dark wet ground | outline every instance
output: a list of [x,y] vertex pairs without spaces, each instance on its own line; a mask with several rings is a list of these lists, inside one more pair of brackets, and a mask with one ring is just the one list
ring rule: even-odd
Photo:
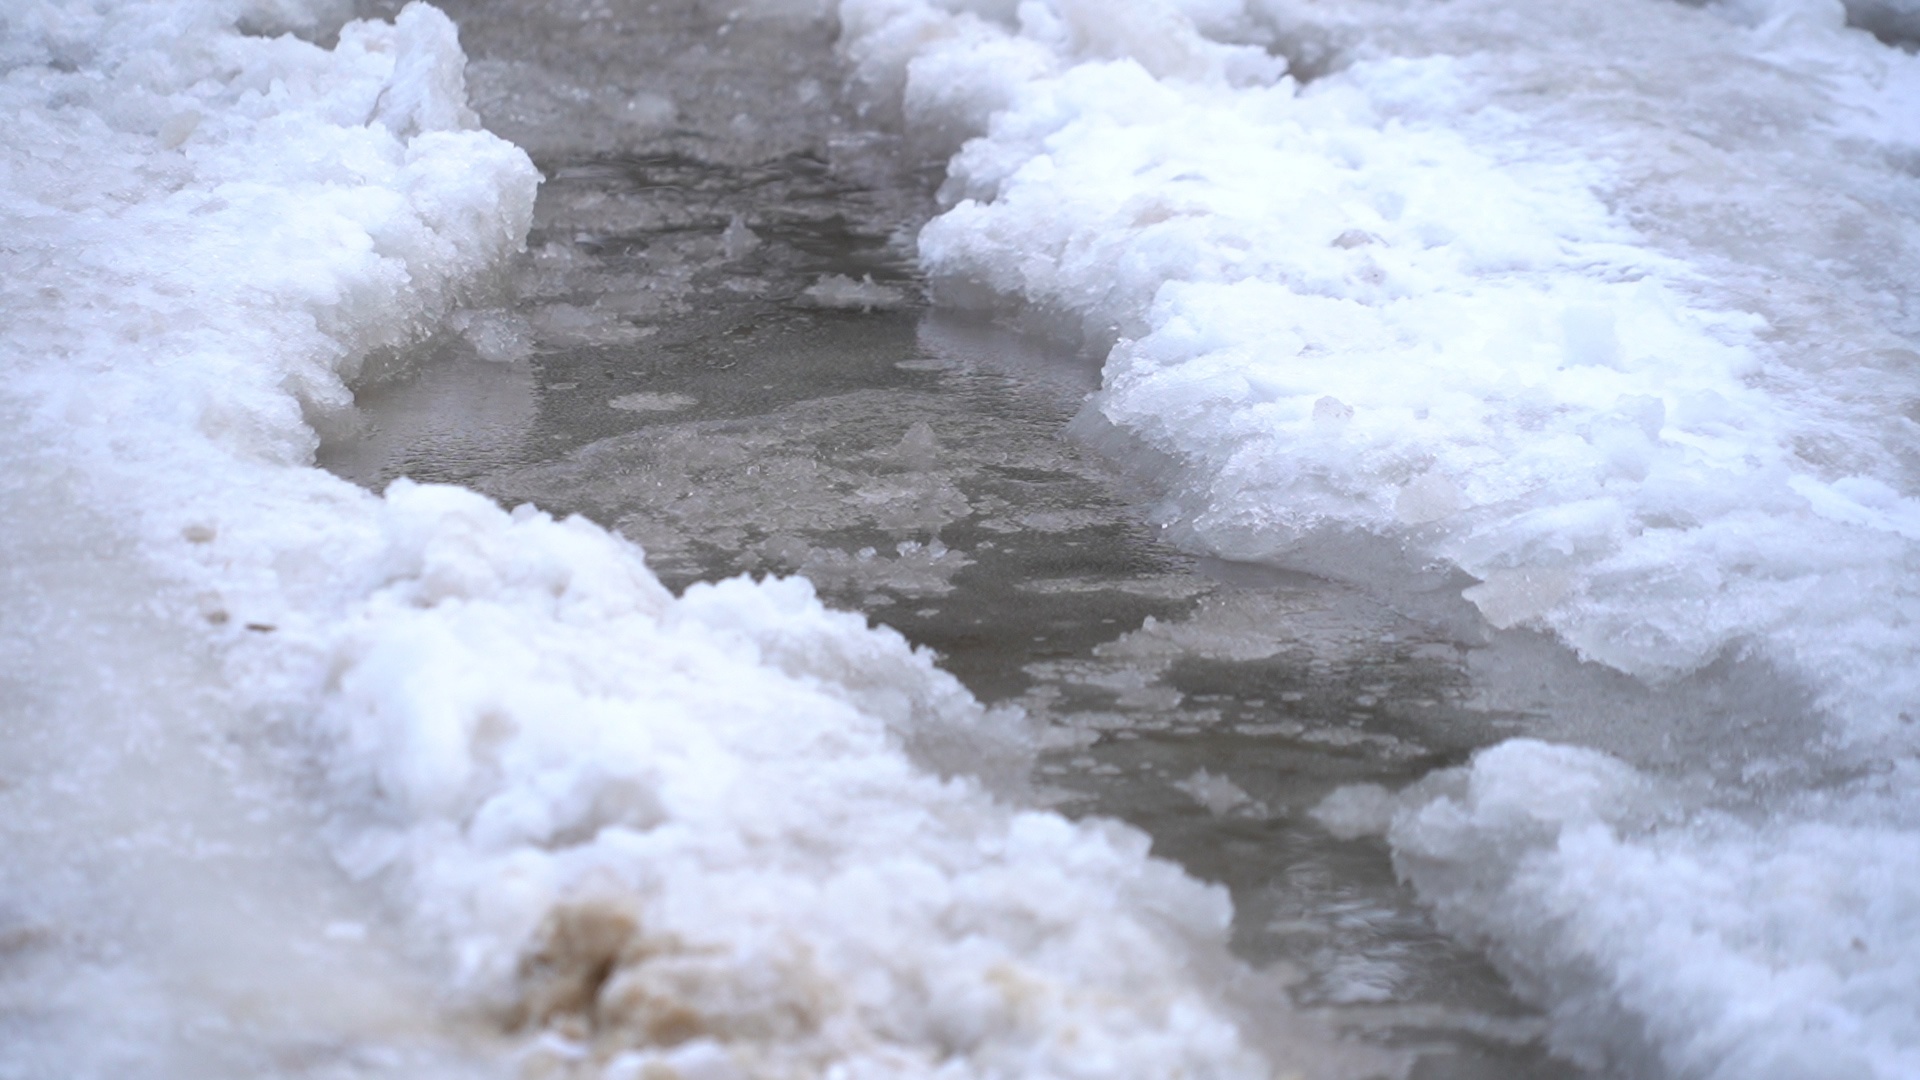
[[[1393,873],[1383,841],[1336,841],[1305,812],[1341,783],[1405,784],[1509,733],[1518,722],[1474,682],[1472,645],[1399,614],[1358,590],[1299,574],[1201,560],[1159,542],[1127,480],[1066,431],[1097,375],[1096,364],[992,328],[929,313],[912,267],[912,229],[934,209],[925,167],[816,78],[832,35],[805,28],[757,32],[690,3],[654,5],[632,25],[484,2],[446,5],[462,27],[483,120],[531,148],[549,179],[508,301],[470,322],[493,331],[452,335],[408,379],[361,389],[362,431],[325,447],[322,464],[371,487],[397,476],[456,483],[558,513],[581,512],[637,540],[670,587],[742,573],[805,573],[832,604],[861,610],[929,648],[986,703],[1018,702],[1047,727],[1035,795],[1070,814],[1120,817],[1153,835],[1155,852],[1233,890],[1236,950],[1251,963],[1294,973],[1293,997],[1368,1041],[1424,1051],[1412,1075],[1427,1078],[1547,1078],[1579,1075],[1544,1055],[1540,1017],[1515,1000],[1483,957],[1442,937]],[[653,119],[626,117],[620,101],[655,100]]]

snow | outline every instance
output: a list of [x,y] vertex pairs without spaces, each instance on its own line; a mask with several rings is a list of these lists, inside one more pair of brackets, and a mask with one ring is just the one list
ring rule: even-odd
[[[535,326],[501,309],[500,269],[525,238],[538,176],[522,151],[476,127],[454,26],[432,8],[339,27],[343,4],[45,0],[0,18],[0,312],[0,565],[6,566],[0,938],[7,1074],[237,1076],[334,1067],[369,1075],[486,1075],[500,1068],[607,1076],[1272,1076],[1276,1069],[1366,1073],[1226,958],[1227,898],[1149,856],[1139,832],[1021,807],[1033,734],[1018,712],[987,710],[901,637],[822,606],[801,578],[663,589],[639,548],[596,525],[408,482],[374,495],[311,466],[322,435],[353,431],[352,397],[451,335],[507,374],[540,337],[595,342],[631,332],[591,311],[549,304]],[[1337,790],[1313,815],[1337,836],[1381,835],[1442,926],[1479,944],[1548,1015],[1557,1052],[1628,1076],[1910,1076],[1920,1071],[1920,891],[1913,711],[1920,693],[1920,516],[1913,453],[1920,263],[1920,77],[1909,3],[1739,0],[1724,3],[1317,0],[842,0],[843,50],[874,105],[948,166],[944,212],[919,239],[937,303],[986,310],[1105,357],[1103,381],[1079,425],[1155,479],[1171,535],[1201,552],[1360,578],[1417,614],[1469,610],[1501,642],[1536,632],[1653,686],[1762,672],[1791,717],[1735,714],[1609,730],[1569,713],[1411,787]],[[489,106],[532,141],[581,116],[597,146],[675,123],[676,102],[567,84],[508,102],[514,71],[485,70]],[[1194,627],[1141,626],[1099,663],[1169,656],[1162,639],[1201,635],[1224,655],[1281,639],[1257,604]],[[933,543],[812,566],[825,579],[891,573],[937,595],[964,558]],[[896,287],[829,275],[806,299],[859,311],[900,304]],[[1198,770],[1180,788],[1213,814],[1264,813],[1237,784]],[[648,392],[607,400],[613,410],[671,413],[699,402]],[[876,510],[931,521],[947,511],[904,487]],[[913,473],[937,452],[929,427],[890,450]],[[737,218],[710,245],[739,258],[759,239]]]
[[[597,525],[404,480],[375,495],[311,466],[321,432],[350,431],[352,394],[448,334],[504,366],[526,355],[531,329],[497,307],[500,267],[524,239],[538,176],[521,150],[474,126],[454,26],[433,7],[412,3],[391,23],[347,22],[332,48],[235,29],[325,31],[327,10],[100,0],[29,5],[4,19],[4,143],[0,444],[10,631],[0,663],[10,693],[3,811],[9,864],[0,940],[29,958],[6,973],[8,1075],[260,1075],[334,1068],[364,1075],[602,1074],[612,1076],[1270,1076],[1280,1066],[1341,1074],[1352,1054],[1323,1046],[1270,995],[1258,1049],[1235,1011],[1260,981],[1226,959],[1227,896],[1150,857],[1142,833],[1020,807],[1032,733],[1017,711],[988,711],[898,635],[821,606],[804,579],[719,581],[672,596],[633,545]],[[884,304],[882,287],[847,282],[832,301]],[[692,407],[659,395],[608,402],[616,410]]]
[[[1920,59],[1854,29],[1836,2],[1331,4],[1302,0],[1096,4],[845,0],[843,49],[872,94],[949,162],[944,211],[919,237],[937,303],[986,311],[1105,356],[1103,383],[1078,426],[1154,479],[1169,533],[1195,551],[1363,579],[1421,612],[1446,608],[1431,592],[1461,570],[1486,633],[1545,632],[1590,660],[1659,687],[1735,668],[1779,678],[1813,701],[1797,735],[1700,719],[1639,742],[1582,721],[1574,700],[1543,726],[1609,753],[1521,741],[1487,751],[1445,788],[1416,787],[1389,831],[1399,866],[1450,928],[1484,942],[1520,987],[1550,1008],[1558,1051],[1635,1076],[1912,1076],[1920,1043],[1911,1008],[1920,907],[1884,867],[1911,861],[1919,821],[1901,780],[1914,761],[1920,614],[1912,411],[1920,265]],[[1325,806],[1321,819],[1343,835],[1385,828],[1380,791]],[[1676,808],[1656,830],[1620,816],[1640,802]]]

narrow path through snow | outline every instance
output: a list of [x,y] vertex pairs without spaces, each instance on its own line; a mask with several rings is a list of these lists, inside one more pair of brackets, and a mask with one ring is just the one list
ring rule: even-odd
[[[1033,796],[1073,813],[1118,816],[1152,833],[1156,852],[1234,890],[1236,949],[1249,961],[1297,970],[1294,999],[1375,1041],[1421,1049],[1420,1076],[1570,1076],[1543,1054],[1539,1017],[1515,1001],[1482,957],[1442,936],[1393,873],[1384,842],[1333,837],[1308,811],[1341,784],[1403,785],[1545,717],[1550,694],[1572,688],[1603,709],[1646,712],[1649,695],[1525,634],[1488,635],[1443,577],[1411,614],[1359,589],[1301,575],[1192,558],[1157,541],[1134,486],[1069,427],[1099,376],[1093,363],[1003,330],[928,313],[909,259],[911,230],[929,206],[909,148],[860,124],[824,89],[836,82],[829,40],[682,12],[585,47],[565,24],[527,31],[516,12],[457,7],[487,119],[509,135],[567,73],[551,57],[586,48],[577,66],[615,85],[567,113],[576,143],[551,116],[538,132],[548,179],[508,306],[467,316],[412,376],[360,390],[363,426],[323,448],[323,463],[369,486],[400,475],[472,485],[504,501],[585,514],[644,544],[651,566],[674,588],[739,573],[804,573],[830,598],[927,645],[987,703],[1016,702],[1047,727]],[[607,136],[618,99],[657,100],[651,120]],[[730,90],[744,95],[733,117],[687,116]],[[627,45],[675,70],[621,62]],[[767,116],[812,95],[798,116]],[[779,64],[754,64],[780,41]]]

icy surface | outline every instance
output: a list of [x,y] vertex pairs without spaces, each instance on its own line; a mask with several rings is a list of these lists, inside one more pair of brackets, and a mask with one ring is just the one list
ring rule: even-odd
[[[1561,1052],[1599,1067],[1690,1076],[1912,1075],[1920,1045],[1909,976],[1919,962],[1913,892],[1886,872],[1915,843],[1915,812],[1899,778],[1911,765],[1920,692],[1920,513],[1912,451],[1920,245],[1920,61],[1846,24],[1837,2],[1327,4],[1298,0],[1124,5],[846,0],[844,48],[876,98],[949,163],[945,211],[919,237],[937,301],[996,312],[1106,354],[1104,382],[1081,427],[1134,460],[1165,492],[1161,519],[1193,548],[1370,581],[1431,611],[1450,567],[1478,579],[1463,591],[1490,629],[1549,632],[1587,658],[1657,685],[1712,674],[1777,690],[1776,703],[1629,732],[1584,724],[1576,701],[1545,721],[1553,736],[1608,751],[1500,748],[1462,774],[1468,796],[1425,791],[1390,831],[1402,867],[1451,926],[1485,941],[1521,986],[1553,1008]],[[1327,824],[1352,833],[1383,814],[1374,791],[1326,808]],[[1855,5],[1853,19],[1890,39],[1898,5]],[[1671,807],[1656,828],[1608,807]]]
[[[531,325],[497,307],[498,270],[526,235],[537,176],[520,150],[474,126],[454,26],[431,6],[408,5],[393,23],[346,23],[332,48],[236,30],[331,29],[312,11],[130,2],[35,6],[4,20],[4,332],[0,405],[9,630],[0,659],[7,700],[0,1072],[24,1076],[486,1075],[727,1076],[1270,1076],[1304,1050],[1270,989],[1224,956],[1227,896],[1148,856],[1140,833],[1018,806],[1029,733],[1017,712],[989,712],[899,636],[822,607],[804,580],[728,581],[671,594],[629,542],[587,521],[503,508],[459,488],[398,482],[376,496],[310,465],[322,434],[351,438],[353,393],[392,378],[431,334],[454,339],[510,382],[536,337],[597,339],[633,325],[556,305]],[[694,406],[666,394],[597,401],[614,416]],[[1239,997],[1265,1002],[1258,1047],[1237,1016]],[[745,225],[714,238],[720,253],[751,251]],[[504,392],[493,418],[507,436],[524,428]],[[911,431],[895,451],[909,469],[928,441]]]

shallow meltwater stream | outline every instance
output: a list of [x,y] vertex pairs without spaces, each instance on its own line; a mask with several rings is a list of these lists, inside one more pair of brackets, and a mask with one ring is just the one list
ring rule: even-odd
[[[1232,890],[1237,954],[1288,981],[1294,1002],[1362,1041],[1408,1051],[1418,1077],[1561,1077],[1579,1073],[1545,1054],[1543,1019],[1517,1000],[1484,956],[1440,933],[1395,873],[1381,839],[1338,840],[1309,811],[1341,784],[1405,785],[1513,732],[1542,694],[1500,674],[1545,645],[1515,636],[1496,642],[1456,613],[1415,619],[1361,589],[1298,573],[1194,557],[1163,543],[1147,517],[1148,493],[1073,431],[1084,398],[1098,386],[1097,362],[984,323],[931,310],[912,268],[911,229],[927,211],[926,178],[888,163],[907,150],[847,120],[810,77],[802,94],[756,96],[765,108],[804,108],[799,119],[670,108],[623,151],[600,145],[609,106],[580,121],[578,146],[556,137],[553,117],[535,117],[546,183],[508,301],[458,315],[430,354],[359,390],[359,425],[328,440],[321,464],[371,488],[401,476],[471,486],[503,502],[589,516],[637,541],[670,587],[741,574],[804,574],[832,605],[859,610],[929,649],[985,703],[1023,708],[1040,735],[1027,798],[1070,814],[1117,817],[1149,833],[1155,853]],[[701,81],[719,72],[760,91],[828,60],[830,42],[703,17],[696,8],[629,31],[699,103],[724,93]],[[457,7],[485,120],[516,138],[538,99],[551,106],[559,45],[606,50],[582,65],[619,64],[617,48],[583,43],[567,24],[516,37],[512,15]]]
[[533,1080],[1828,1080],[1920,1077],[1920,827],[1920,314],[1920,55],[1845,24],[1832,0],[1296,3],[1285,0],[95,0],[0,18],[9,135],[0,141],[0,464],[0,1022],[0,1080],[445,1077]]

